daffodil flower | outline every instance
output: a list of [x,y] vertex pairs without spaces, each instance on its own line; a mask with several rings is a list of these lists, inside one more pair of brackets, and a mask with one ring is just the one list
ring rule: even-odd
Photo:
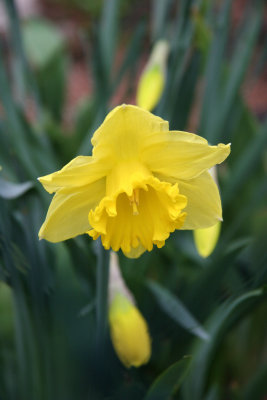
[[136,106],[122,105],[110,112],[102,124],[93,135],[92,141],[93,147],[92,156],[78,156],[60,170],[38,179],[49,193],[55,193],[49,208],[45,221],[40,230],[39,237],[52,242],[59,242],[87,232],[93,239],[101,238],[104,248],[116,251],[121,249],[127,257],[137,257],[146,250],[151,251],[154,245],[161,248],[171,233],[178,229],[190,229],[205,228],[213,225],[222,218],[221,202],[217,186],[208,171],[213,165],[221,163],[229,155],[230,145],[220,144],[216,146],[210,146],[205,139],[194,134],[180,131],[169,131],[168,122]]

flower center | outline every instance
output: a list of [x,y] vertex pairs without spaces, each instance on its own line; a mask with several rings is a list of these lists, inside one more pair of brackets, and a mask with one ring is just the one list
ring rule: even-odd
[[132,208],[133,212],[133,215],[139,215],[139,212],[137,206],[139,206],[139,188],[135,188],[137,189],[134,189],[132,195],[130,196],[129,197],[130,204]]

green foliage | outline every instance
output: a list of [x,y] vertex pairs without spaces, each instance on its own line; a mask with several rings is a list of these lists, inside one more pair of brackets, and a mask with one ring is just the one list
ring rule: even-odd
[[[121,4],[118,0],[98,2],[79,2],[80,6],[100,15],[91,35],[84,30],[84,46],[89,55],[94,89],[73,111],[72,126],[66,130],[65,108],[70,56],[64,39],[55,25],[41,19],[26,22],[21,28],[17,15],[14,0],[4,0],[10,25],[7,41],[9,54],[7,58],[2,41],[0,48],[0,368],[0,398],[5,400],[102,399],[178,399],[185,400],[264,399],[266,384],[266,295],[267,273],[266,233],[266,152],[267,124],[249,110],[242,89],[245,78],[252,75],[255,81],[266,63],[266,52],[261,41],[263,1],[249,1],[239,26],[234,29],[231,24],[232,2],[198,0],[162,1],[154,0],[150,5],[150,14],[132,26],[131,36],[124,38]],[[38,240],[38,231],[44,218],[51,197],[40,188],[37,177],[54,171],[79,154],[88,155],[91,151],[90,136],[103,120],[114,101],[115,94],[123,102],[135,95],[144,41],[149,33],[150,46],[161,37],[170,41],[170,48],[165,89],[155,113],[169,120],[171,128],[189,130],[193,120],[196,131],[211,142],[232,142],[231,156],[218,170],[224,214],[221,237],[214,253],[204,260],[196,252],[191,232],[177,232],[171,236],[163,249],[144,254],[139,260],[130,260],[120,255],[122,273],[149,325],[153,349],[151,361],[140,369],[125,370],[116,357],[107,332],[105,295],[107,287],[107,255],[87,237],[80,237],[57,245]],[[133,12],[138,3],[128,4],[129,10]]]
[[181,301],[157,283],[152,281],[148,281],[148,286],[151,291],[154,295],[159,305],[162,309],[168,315],[175,321],[190,332],[203,339],[204,340],[209,340],[209,336],[207,332],[206,332],[181,302]]
[[153,400],[170,399],[173,394],[178,390],[186,375],[189,359],[186,358],[179,361],[172,365],[157,378],[149,390],[144,400]]

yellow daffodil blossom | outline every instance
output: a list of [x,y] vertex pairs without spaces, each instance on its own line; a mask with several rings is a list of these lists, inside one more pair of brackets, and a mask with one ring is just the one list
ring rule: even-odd
[[138,309],[135,305],[133,297],[126,285],[120,273],[118,262],[118,258],[116,253],[111,252],[110,268],[109,289],[110,304],[109,309],[109,320],[111,340],[116,353],[123,364],[128,368],[133,366],[135,367],[139,367],[149,361],[151,354],[151,342],[146,321]]
[[137,90],[136,102],[138,106],[149,111],[152,111],[158,103],[162,94],[164,88],[166,72],[166,64],[169,51],[169,46],[168,42],[164,40],[159,40],[155,45],[153,49],[149,60],[141,75],[138,85]]
[[[207,228],[201,229],[197,229],[193,231],[193,235],[195,244],[198,252],[203,258],[207,258],[213,251],[215,248],[218,241],[220,235],[221,225],[221,221],[218,221],[216,224]],[[210,173],[215,182],[217,183],[217,174],[216,167],[212,167],[210,170]]]
[[213,165],[221,163],[229,155],[230,145],[220,144],[216,146],[210,146],[205,139],[194,134],[180,131],[169,131],[168,122],[136,106],[122,104],[109,113],[103,123],[95,132],[92,139],[93,148],[92,156],[78,156],[57,172],[38,178],[48,193],[55,193],[38,236],[52,242],[59,242],[87,232],[94,240],[100,237],[105,249],[122,250],[127,257],[138,257],[146,250],[151,251],[154,245],[161,248],[171,233],[178,229],[192,229],[205,228],[213,225],[222,218],[221,202],[217,186],[208,171]]

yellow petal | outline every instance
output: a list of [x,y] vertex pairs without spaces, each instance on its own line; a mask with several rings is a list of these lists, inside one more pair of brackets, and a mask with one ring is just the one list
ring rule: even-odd
[[109,168],[108,163],[104,160],[96,160],[89,156],[78,156],[71,161],[60,170],[48,175],[38,178],[47,192],[52,193],[61,189],[75,188],[87,185],[93,182],[98,180],[107,174]]
[[161,65],[154,65],[145,70],[142,75],[138,84],[137,97],[136,101],[138,106],[144,109],[149,111],[153,110],[159,101],[163,91],[164,85],[164,73],[160,66]]
[[216,184],[208,171],[206,171],[195,179],[184,181],[179,181],[178,185],[180,193],[186,196],[188,201],[185,211],[187,215],[184,225],[181,229],[191,229],[206,228],[212,226],[218,222],[218,220],[222,220],[222,213],[221,202],[218,188]]
[[[183,225],[186,215],[183,211],[187,201],[185,196],[180,196],[177,185],[172,185],[166,182],[160,182],[156,177],[144,175],[141,180],[141,171],[139,171],[140,175],[129,175],[128,180],[129,187],[125,183],[125,187],[120,180],[117,192],[113,190],[113,194],[102,199],[98,207],[89,213],[89,220],[93,229],[87,233],[95,239],[101,236],[103,246],[107,249],[111,247],[115,252],[121,248],[125,255],[131,257],[135,257],[141,254],[143,249],[151,251],[154,244],[161,248],[168,236],[176,229],[179,229]],[[138,180],[131,181],[131,177],[138,176]]]
[[151,355],[151,342],[146,321],[145,320],[139,311],[126,297],[119,293],[117,293],[112,302],[109,311],[109,320],[112,343],[117,354],[122,363],[128,368],[132,366],[138,367],[148,362]]
[[39,239],[45,239],[51,242],[60,242],[87,232],[90,228],[88,217],[90,210],[94,209],[104,195],[105,193],[105,179],[100,180],[95,182],[90,185],[84,187],[82,191],[74,192],[70,190],[67,194],[65,190],[59,190],[54,196],[51,203],[45,220],[39,232]]
[[196,177],[214,165],[223,162],[230,152],[230,145],[220,144],[216,146],[209,146],[205,139],[193,134],[176,131],[156,133],[144,138],[143,149],[140,158],[148,168],[148,169],[157,174],[161,174],[179,179],[191,179]]
[[194,238],[195,244],[199,254],[204,258],[208,257],[213,251],[218,241],[221,227],[221,222],[219,221],[214,225],[208,228],[202,229],[198,229],[193,231]]
[[93,156],[97,156],[99,158],[106,158],[113,161],[114,165],[119,160],[125,160],[138,159],[138,154],[141,147],[146,136],[150,135],[154,132],[160,132],[168,129],[168,123],[160,118],[138,107],[130,105],[121,105],[123,106],[116,107],[107,117],[99,128],[94,134],[92,140],[92,144],[94,145]]

